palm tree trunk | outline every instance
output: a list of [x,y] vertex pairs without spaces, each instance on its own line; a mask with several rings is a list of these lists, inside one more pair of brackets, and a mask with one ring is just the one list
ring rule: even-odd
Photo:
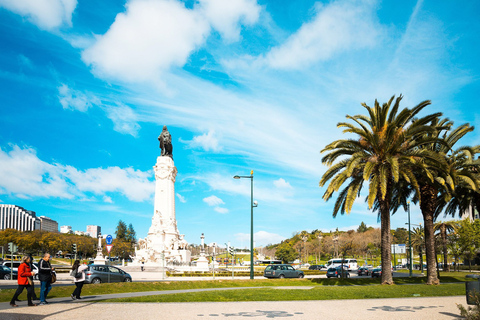
[[435,207],[437,195],[437,190],[429,185],[424,185],[420,187],[421,191],[421,202],[420,206],[424,220],[425,228],[425,244],[427,268],[427,285],[436,285],[440,283],[436,273],[435,241],[434,230],[434,217]]
[[393,279],[391,267],[391,256],[390,235],[391,237],[390,228],[390,212],[388,203],[384,200],[379,200],[380,205],[381,223],[381,260],[382,274],[381,279],[382,284],[394,284]]
[[441,233],[443,249],[443,271],[449,271],[448,261],[447,257],[448,257],[447,238],[447,236],[446,227],[444,223],[441,228]]

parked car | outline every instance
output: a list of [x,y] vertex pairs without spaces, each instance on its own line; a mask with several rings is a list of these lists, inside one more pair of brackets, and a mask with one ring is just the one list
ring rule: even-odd
[[[327,270],[327,278],[335,277],[340,278],[342,274],[342,270],[341,266],[337,266],[339,267],[332,267]],[[344,277],[349,278],[350,276],[350,274],[347,269],[346,271],[345,268],[343,271]]]
[[293,266],[286,264],[281,264],[279,265],[269,265],[265,268],[264,273],[264,277],[269,278],[302,278],[304,277],[304,273],[303,271],[294,269]]
[[[9,280],[11,279],[11,269],[3,265],[0,265],[0,279]],[[17,277],[17,271],[13,271],[13,279],[16,279]]]
[[39,270],[38,263],[34,263],[32,264],[33,268],[32,271],[35,271],[35,274],[33,278],[36,280],[39,280],[38,275],[39,274]]
[[131,282],[132,278],[129,274],[122,270],[116,267],[104,265],[99,265],[91,264],[85,271],[85,283],[92,284],[98,284],[104,282]]
[[360,267],[357,272],[357,273],[359,276],[364,275],[368,276],[369,274],[370,276],[371,270],[369,268],[365,267]]
[[21,263],[21,261],[13,261],[13,265],[11,260],[6,260],[2,262],[2,265],[7,267],[13,269],[14,272],[17,272],[19,267]]
[[311,265],[309,268],[309,270],[321,270],[325,268],[325,266],[323,265]]
[[372,278],[379,277],[381,277],[382,271],[382,269],[380,268],[376,268],[372,270],[371,275]]

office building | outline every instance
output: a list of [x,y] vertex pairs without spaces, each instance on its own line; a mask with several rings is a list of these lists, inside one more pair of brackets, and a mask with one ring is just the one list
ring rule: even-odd
[[72,232],[72,228],[71,226],[63,225],[65,226],[61,226],[60,229],[60,233],[62,233],[71,234]]
[[92,237],[94,238],[98,238],[98,236],[101,232],[101,228],[100,226],[92,225],[87,225],[87,228],[86,233]]
[[39,217],[40,221],[40,229],[43,231],[54,232],[58,232],[58,223],[55,221],[45,216],[41,216]]
[[26,210],[20,206],[4,204],[0,204],[0,230],[4,230],[9,228],[14,229],[21,231],[32,231],[36,229],[40,229],[40,219],[36,217],[36,213],[34,211]]

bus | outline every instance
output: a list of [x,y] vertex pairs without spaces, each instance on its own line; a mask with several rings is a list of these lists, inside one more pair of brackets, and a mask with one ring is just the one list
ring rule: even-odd
[[348,270],[357,270],[358,268],[357,260],[355,259],[349,259],[347,258],[342,260],[343,259],[331,259],[327,262],[326,267],[327,269],[333,267],[338,267],[342,265],[342,264],[348,268]]

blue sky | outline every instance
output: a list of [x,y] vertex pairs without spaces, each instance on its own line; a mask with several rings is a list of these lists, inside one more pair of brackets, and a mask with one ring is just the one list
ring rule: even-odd
[[[0,203],[19,205],[82,231],[90,224],[100,225],[105,233],[112,233],[119,220],[133,224],[139,238],[146,237],[153,213],[154,180],[152,168],[160,152],[157,139],[163,125],[167,125],[173,137],[175,164],[178,170],[176,186],[176,213],[179,229],[189,243],[199,243],[200,234],[205,232],[206,242],[231,243],[237,247],[249,246],[250,218],[250,183],[248,179],[234,180],[233,175],[247,175],[254,169],[255,199],[260,203],[254,212],[256,245],[275,243],[302,230],[355,230],[363,220],[368,226],[379,227],[376,214],[369,211],[362,198],[356,201],[351,214],[332,218],[333,201],[324,202],[318,183],[326,168],[321,163],[320,151],[327,143],[344,137],[335,124],[345,120],[345,115],[364,113],[360,103],[384,102],[394,95],[403,94],[402,106],[411,107],[426,99],[433,101],[424,113],[442,112],[458,125],[466,122],[479,127],[479,2],[427,1],[317,1],[203,0],[193,1],[163,0],[0,0]],[[392,228],[403,227],[407,219],[403,211],[392,216]],[[479,133],[477,129],[464,140],[464,144],[478,144]],[[412,223],[422,222],[418,208],[412,207]]]

